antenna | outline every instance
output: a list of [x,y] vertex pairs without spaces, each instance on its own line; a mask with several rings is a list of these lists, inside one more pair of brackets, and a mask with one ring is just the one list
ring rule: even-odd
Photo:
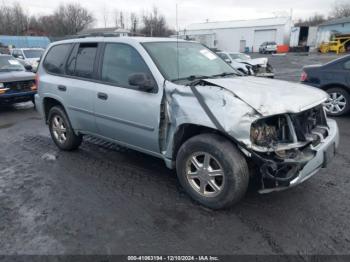
[[179,75],[179,66],[180,68],[179,63],[179,34],[178,19],[178,3],[176,3],[176,23],[177,37],[176,35],[177,39],[177,56],[176,54],[177,60],[177,69],[178,79],[180,78]]

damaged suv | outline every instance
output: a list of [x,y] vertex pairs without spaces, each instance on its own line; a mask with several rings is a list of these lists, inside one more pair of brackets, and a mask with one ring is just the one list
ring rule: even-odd
[[205,206],[215,209],[227,207],[240,200],[245,195],[250,179],[257,178],[260,182],[260,192],[264,193],[288,188],[303,182],[329,163],[335,153],[338,143],[338,128],[336,122],[326,117],[322,104],[327,98],[327,94],[315,88],[288,82],[249,76],[244,77],[214,53],[198,43],[166,38],[140,38],[88,37],[55,42],[49,46],[39,66],[37,79],[38,89],[36,104],[49,127],[53,141],[61,150],[72,150],[78,148],[84,135],[92,135],[163,159],[169,168],[176,168],[179,181],[190,196]]

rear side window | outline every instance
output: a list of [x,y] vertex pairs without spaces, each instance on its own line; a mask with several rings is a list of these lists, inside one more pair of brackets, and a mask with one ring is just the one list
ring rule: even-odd
[[97,51],[98,43],[80,43],[79,45],[75,45],[71,54],[67,61],[66,69],[66,73],[73,76],[85,78],[93,78],[95,60]]
[[94,64],[95,59],[97,51],[97,43],[82,43],[80,45],[76,56],[75,65],[74,75],[78,77],[89,78],[93,78]]
[[50,73],[59,74],[64,74],[65,62],[66,58],[68,54],[71,49],[71,44],[61,44],[59,45],[53,46],[48,52],[43,63],[44,68]]

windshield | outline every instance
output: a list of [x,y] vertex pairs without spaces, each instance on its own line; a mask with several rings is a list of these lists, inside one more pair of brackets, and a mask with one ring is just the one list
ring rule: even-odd
[[15,59],[11,56],[0,56],[0,72],[17,71],[25,71],[25,68],[21,65],[19,61]]
[[25,50],[23,51],[26,58],[40,58],[44,51],[42,50]]
[[230,55],[232,59],[250,60],[248,59],[250,59],[250,56],[247,55],[242,53],[231,53]]
[[210,76],[224,74],[237,74],[237,72],[224,61],[215,54],[201,44],[190,42],[149,42],[143,44],[143,45],[157,65],[162,74],[167,80],[174,81],[178,79],[184,79],[192,76]]

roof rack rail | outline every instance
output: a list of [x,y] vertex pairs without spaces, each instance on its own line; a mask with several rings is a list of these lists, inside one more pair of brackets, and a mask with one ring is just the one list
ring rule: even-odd
[[91,33],[87,34],[77,35],[76,38],[80,38],[93,37],[119,37],[119,33]]

